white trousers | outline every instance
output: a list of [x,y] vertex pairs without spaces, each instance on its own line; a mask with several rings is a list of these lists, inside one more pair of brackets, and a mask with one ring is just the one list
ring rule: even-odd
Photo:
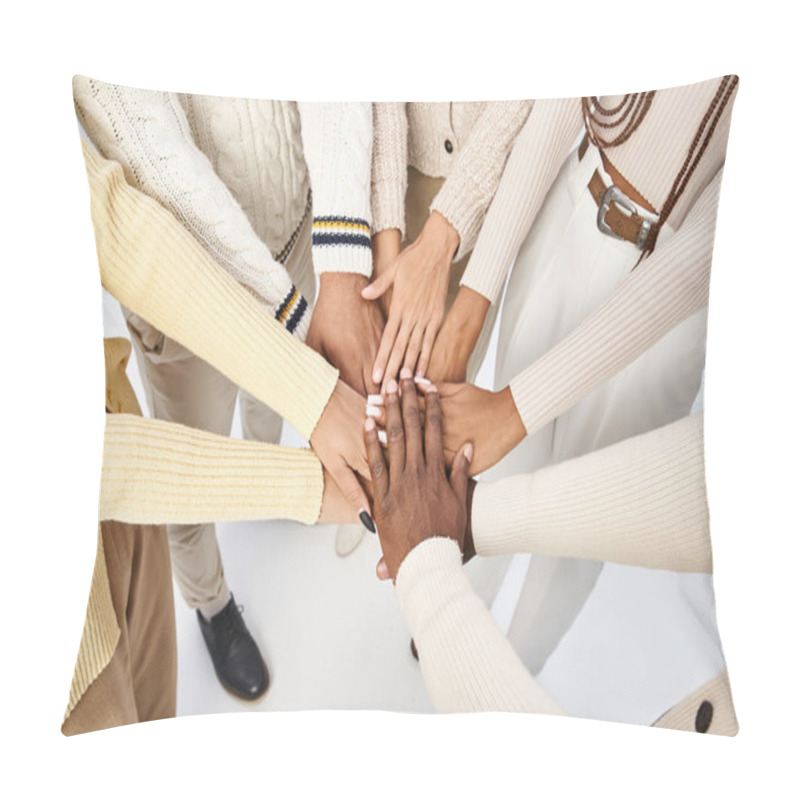
[[[597,230],[597,206],[587,187],[594,170],[603,167],[597,150],[590,146],[581,161],[575,151],[568,157],[520,251],[509,281],[501,316],[495,387],[505,387],[511,378],[560,342],[613,293],[639,260],[640,251],[631,243],[613,238]],[[490,479],[527,472],[577,456],[673,422],[689,413],[700,386],[705,357],[706,310],[699,311],[674,328],[644,354],[541,430],[532,433],[486,476]],[[531,557],[507,634],[531,673],[538,675],[580,613],[594,589],[605,565],[590,560]],[[698,576],[685,576],[704,599],[693,605],[704,607],[702,631],[713,626],[713,640],[718,643],[709,576],[706,588],[695,586]],[[578,707],[570,702],[568,681],[554,692],[559,702],[573,713],[614,719],[613,712]],[[677,607],[684,605],[682,575],[658,584],[658,592],[672,593]],[[714,676],[724,662],[717,646],[707,666]],[[680,699],[694,687],[682,685],[664,695]],[[628,569],[616,566],[609,574],[624,582]],[[661,246],[675,233],[666,225],[658,239]]]

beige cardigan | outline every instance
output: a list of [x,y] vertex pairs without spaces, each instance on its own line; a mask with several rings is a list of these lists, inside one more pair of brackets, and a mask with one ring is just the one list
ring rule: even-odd
[[533,104],[532,100],[504,102],[418,103],[374,103],[374,144],[372,166],[372,211],[374,232],[397,227],[405,236],[405,200],[408,166],[413,166],[426,176],[447,178],[429,208],[442,214],[460,234],[459,258],[472,251],[487,210],[499,183],[508,154]]

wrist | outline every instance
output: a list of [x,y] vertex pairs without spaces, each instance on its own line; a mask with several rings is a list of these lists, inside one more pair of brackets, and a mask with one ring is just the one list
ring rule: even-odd
[[508,386],[494,394],[495,418],[502,422],[496,427],[504,455],[508,453],[525,438],[527,432],[514,400],[510,387]]
[[429,215],[420,234],[420,238],[426,241],[432,241],[438,243],[445,251],[451,262],[460,244],[460,237],[454,226],[438,211],[432,211]]
[[324,272],[319,276],[320,288],[320,298],[330,296],[339,301],[343,301],[354,296],[361,300],[361,290],[368,285],[368,279],[359,273],[341,272]]
[[482,295],[466,286],[460,286],[448,315],[448,320],[460,337],[469,337],[474,345],[482,329],[491,302]]

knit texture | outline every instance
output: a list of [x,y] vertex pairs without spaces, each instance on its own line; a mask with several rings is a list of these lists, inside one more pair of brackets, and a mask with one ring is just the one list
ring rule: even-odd
[[176,219],[163,207],[126,183],[121,166],[102,158],[84,140],[83,147],[90,187],[91,205],[102,282],[106,289],[128,308],[220,370],[228,378],[290,421],[304,437],[309,438],[336,384],[339,372],[311,349],[301,344],[270,316],[229,274],[225,273]]
[[[229,100],[225,98],[181,99],[176,94],[133,89],[76,76],[72,82],[77,114],[89,137],[104,156],[121,164],[128,182],[169,210],[212,257],[274,313],[296,290],[285,268],[272,257],[267,241],[280,253],[300,223],[308,198],[308,181],[298,135],[297,112],[286,105]],[[282,321],[303,339],[308,327],[307,303],[301,297]],[[216,171],[209,155],[232,184],[236,197]],[[196,135],[207,152],[202,151],[195,140]],[[259,239],[253,221],[265,237]],[[184,109],[191,111],[191,125]],[[261,201],[269,195],[271,205]],[[250,219],[242,207],[250,209]]]
[[564,713],[528,672],[470,584],[462,569],[462,556],[456,541],[435,536],[419,544],[406,556],[397,574],[396,587],[402,612],[418,651],[423,678],[435,708],[440,712],[492,711],[523,711],[559,714]]
[[[518,135],[471,259],[461,282],[495,302],[499,299],[506,277],[565,158],[583,126],[580,98],[538,102]],[[604,155],[625,179],[659,210],[682,166],[692,140],[721,81],[713,80],[656,92],[649,111],[634,134],[622,145],[608,149]],[[670,227],[680,228],[689,211],[724,163],[735,92],[723,114],[705,153],[669,219]],[[619,104],[621,96],[601,98],[602,105],[610,109]]]
[[605,380],[633,361],[674,327],[695,312],[707,306],[711,264],[721,177],[721,169],[700,196],[679,230],[626,277],[612,296],[557,345],[510,381],[511,392],[527,432],[531,434],[569,408]]
[[457,256],[462,257],[473,249],[487,210],[499,183],[508,154],[533,105],[533,101],[498,102],[375,104],[375,155],[373,162],[372,204],[375,217],[373,228],[377,231],[398,226],[404,235],[404,204],[407,166],[413,166],[426,176],[447,178],[432,203],[429,210],[440,212],[453,226],[461,237]]
[[98,538],[96,555],[85,619],[77,658],[69,693],[69,698],[64,717],[65,721],[88,688],[111,660],[119,639],[120,631],[112,599],[106,565],[101,532],[98,525]]
[[477,554],[486,556],[527,552],[544,556],[586,558],[672,571],[711,572],[711,551],[705,478],[702,413],[577,458],[568,460],[527,475],[518,475],[494,482],[479,481],[474,492],[471,515],[473,538]]
[[313,197],[312,253],[315,272],[319,274],[329,271],[357,273],[369,278],[372,273],[372,257],[370,237],[370,171],[372,156],[372,111],[370,103],[299,103],[305,155],[310,174]]
[[177,424],[125,414],[107,415],[104,445],[99,518],[142,524],[159,523],[176,524],[255,519],[290,519],[309,524],[317,522],[322,502],[323,478],[321,463],[311,451],[225,437]]

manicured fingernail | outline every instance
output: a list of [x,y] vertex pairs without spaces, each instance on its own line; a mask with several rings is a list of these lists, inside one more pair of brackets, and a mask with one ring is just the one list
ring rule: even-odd
[[405,367],[401,369],[400,378],[404,380],[412,379],[412,371],[408,368]]
[[385,580],[389,578],[389,573],[388,568],[385,562],[379,562],[377,569],[377,574],[380,580]]
[[378,384],[381,380],[382,376],[382,369],[376,367],[373,372],[373,382]]
[[397,382],[393,379],[391,379],[386,386],[386,390],[387,394],[393,394],[397,392],[398,388]]
[[415,383],[424,386],[430,385],[431,381],[427,379],[420,375],[417,375],[414,379]]
[[388,443],[387,435],[385,431],[383,430],[379,430],[378,433],[378,438],[379,442],[385,445]]
[[382,412],[379,408],[374,407],[370,405],[366,405],[366,413],[368,417],[376,418],[380,417]]
[[372,533],[376,533],[376,529],[373,521],[370,515],[367,510],[361,510],[359,513],[359,518],[362,523],[367,530]]
[[375,420],[369,417],[365,420],[365,431],[372,431],[376,426]]
[[369,394],[367,397],[367,404],[374,406],[384,406],[384,399],[383,395],[379,394]]
[[429,384],[425,386],[423,386],[425,394],[430,393],[437,393],[438,391],[437,387],[433,384]]
[[473,455],[473,446],[470,442],[465,446],[464,455],[468,463],[471,463]]

